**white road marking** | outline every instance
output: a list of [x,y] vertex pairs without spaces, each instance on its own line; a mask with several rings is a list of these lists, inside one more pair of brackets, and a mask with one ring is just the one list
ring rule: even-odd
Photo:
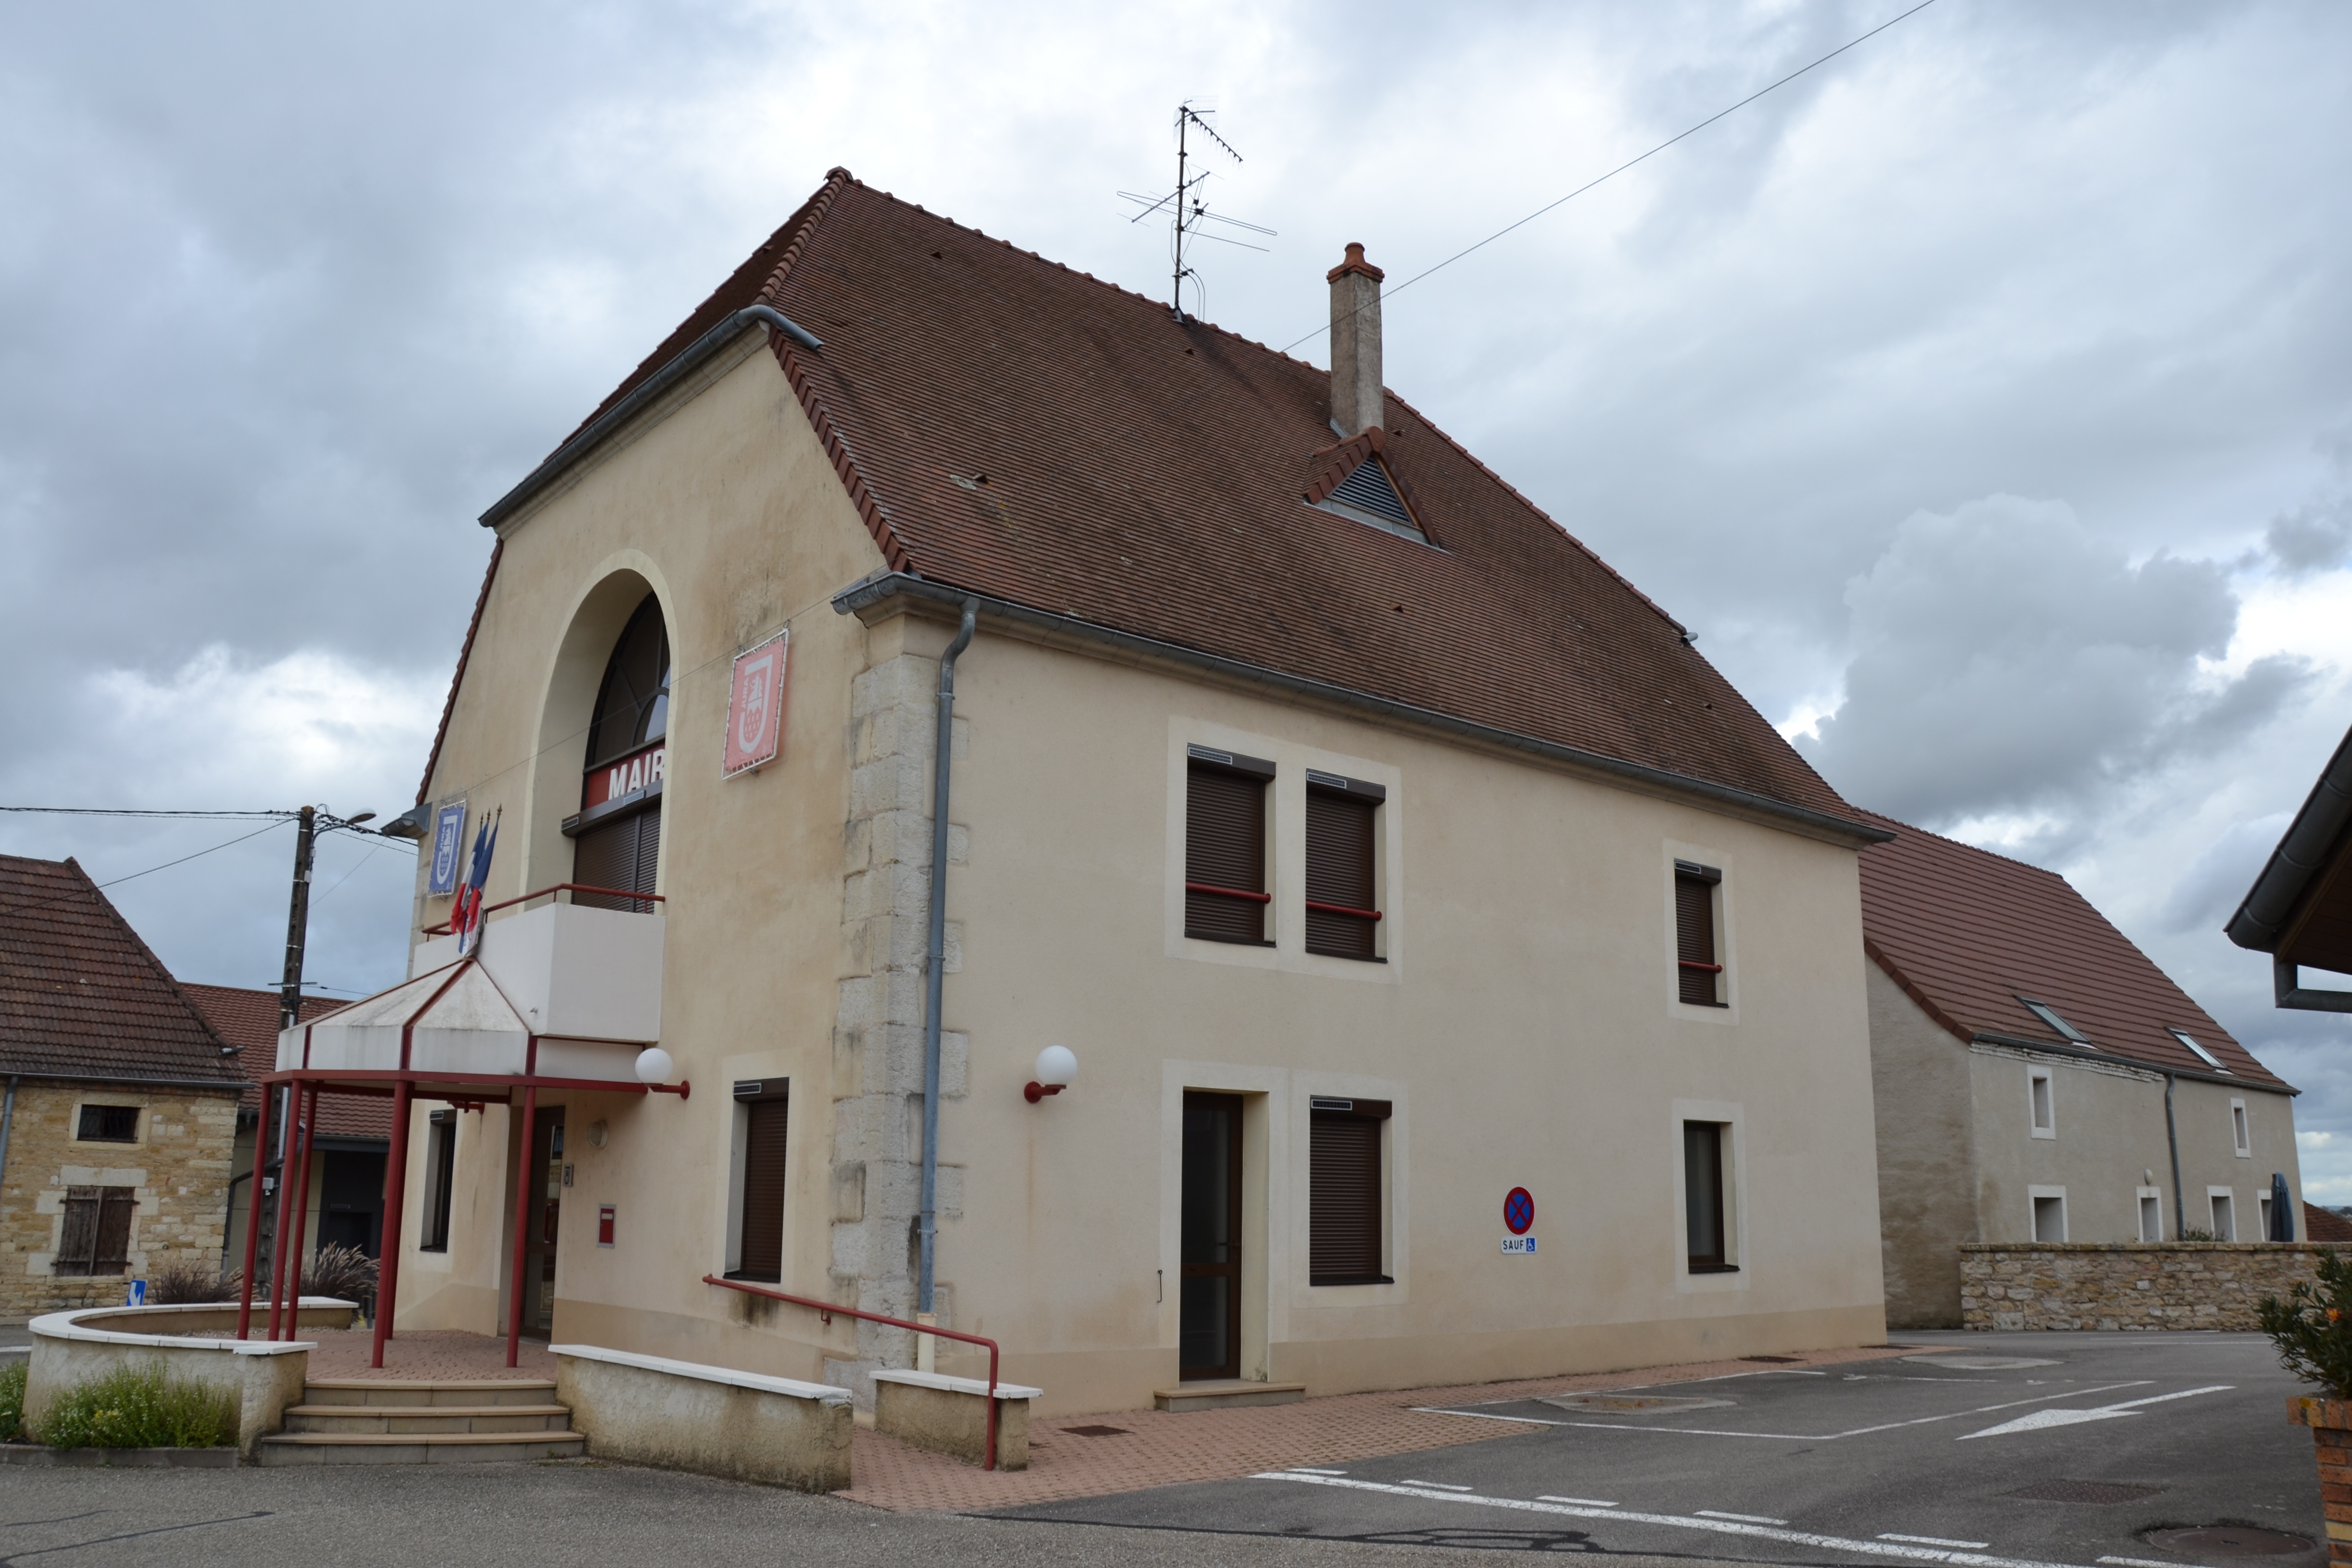
[[[1759,1539],[1906,1562],[1946,1563],[1957,1568],[2077,1568],[2062,1563],[1985,1555],[1971,1552],[1903,1543],[1856,1540],[1793,1530],[1698,1517],[1616,1511],[1594,1507],[1423,1489],[1350,1479],[1321,1478],[1286,1472],[1265,1472],[1250,1479],[1289,1481],[1561,1517],[1626,1521]],[[2161,1568],[2196,1568],[2186,1564],[2164,1564]],[[2151,1563],[2135,1568],[2158,1568]]]
[[1613,1501],[1548,1495],[1539,1495],[1538,1500],[1607,1509],[1614,1508],[1619,1505]]
[[2044,1409],[1978,1432],[1966,1435],[1958,1440],[2037,1430],[2136,1415],[2140,1406],[2217,1392],[2230,1391],[2235,1385],[2211,1385],[2087,1409]]
[[1347,1472],[1340,1469],[1295,1466],[1288,1468],[1292,1471],[1297,1473],[1328,1476],[1344,1476]]
[[1986,1548],[1990,1542],[1965,1541],[1890,1532],[1881,1534],[1877,1539],[1883,1541],[1974,1550]]
[[1574,1425],[1572,1423],[1549,1419],[1494,1415],[1477,1411],[1435,1407],[1412,1407],[1415,1413],[1440,1414],[1463,1417],[1553,1426]]
[[1790,1521],[1782,1519],[1707,1510],[1696,1510],[1694,1513],[1700,1517],[1763,1525],[1786,1525]]
[[1471,1487],[1449,1483],[1440,1483],[1407,1479],[1400,1484],[1410,1486],[1428,1487],[1450,1491],[1467,1492],[1474,1490]]
[[2148,1560],[2115,1556],[2104,1556],[2096,1559],[2097,1563],[2112,1565],[2116,1568],[2179,1568],[2179,1565]]
[[2132,1380],[2089,1389],[2052,1394],[1945,1414],[1826,1434],[1802,1434],[1677,1427],[1643,1423],[1559,1420],[1488,1415],[1474,1411],[1439,1407],[1414,1407],[1424,1412],[1555,1426],[1810,1442],[1828,1441],[1979,1415],[2058,1399],[2083,1396],[2147,1384],[2150,1380]]

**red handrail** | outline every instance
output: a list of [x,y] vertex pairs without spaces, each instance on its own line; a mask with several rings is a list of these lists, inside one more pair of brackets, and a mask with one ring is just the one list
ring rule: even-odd
[[1367,919],[1376,922],[1383,918],[1381,911],[1358,909],[1309,900],[1305,906],[1308,910]]
[[1706,963],[1696,961],[1677,959],[1678,967],[1715,973],[1723,973],[1723,966],[1716,963]]
[[1234,889],[1189,881],[1185,885],[1185,891],[1244,900],[1263,904],[1271,902],[1271,894]]
[[[666,901],[666,895],[620,889],[563,881],[510,899],[485,906],[479,913],[485,917],[491,912],[563,891],[658,902]],[[451,934],[450,921],[445,921],[438,925],[423,929],[423,933],[429,936]]]
[[943,1329],[775,1290],[763,1286],[706,1274],[704,1283],[817,1310],[823,1323],[829,1325],[834,1314],[886,1324],[920,1333],[986,1346],[991,1356],[988,1381],[984,1469],[993,1470],[997,1455],[998,1416],[996,1394],[1000,1350],[995,1341],[983,1337]]

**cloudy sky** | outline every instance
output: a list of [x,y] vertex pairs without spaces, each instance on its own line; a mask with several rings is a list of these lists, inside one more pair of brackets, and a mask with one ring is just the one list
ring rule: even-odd
[[[1267,254],[1212,247],[1192,309],[1278,347],[1320,325],[1324,269],[1356,238],[1398,283],[1901,12],[1909,0],[1702,5],[1062,6],[510,5],[129,6],[94,3],[0,14],[0,613],[8,630],[0,804],[400,811],[411,801],[489,542],[475,521],[835,165],[1014,243],[1149,292],[1165,289],[1167,237],[1115,197],[1171,177],[1173,106],[1202,102],[1245,162],[1212,158],[1222,209],[1280,231]],[[2352,1203],[2352,1021],[2273,1012],[2263,963],[2217,931],[2352,717],[2352,7],[2120,0],[1941,0],[1874,39],[1389,300],[1388,379],[1701,634],[1702,646],[1855,802],[2061,869],[2305,1095],[2296,1110],[2313,1195]],[[120,905],[180,975],[225,984],[275,983],[291,836],[282,827],[115,888]],[[398,973],[410,863],[405,845],[338,837],[322,847],[311,976],[346,995]],[[79,858],[103,882],[224,843],[247,826],[4,816],[0,850]]]

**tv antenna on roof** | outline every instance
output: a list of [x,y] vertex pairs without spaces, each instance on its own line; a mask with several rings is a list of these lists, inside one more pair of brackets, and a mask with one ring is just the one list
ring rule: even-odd
[[1180,294],[1184,278],[1192,276],[1200,289],[1199,274],[1186,264],[1187,245],[1193,239],[1210,239],[1263,252],[1270,248],[1203,229],[1203,224],[1221,224],[1270,237],[1277,237],[1273,229],[1209,212],[1201,190],[1212,174],[1208,170],[1194,177],[1188,174],[1189,130],[1196,128],[1239,163],[1243,156],[1218,134],[1189,100],[1177,108],[1175,121],[1178,136],[1178,184],[1172,192],[1157,197],[1121,191],[1117,194],[1124,199],[1142,205],[1144,209],[1129,221],[1136,223],[1164,210],[1172,213],[1171,259],[1171,308],[1180,321],[1183,319]]

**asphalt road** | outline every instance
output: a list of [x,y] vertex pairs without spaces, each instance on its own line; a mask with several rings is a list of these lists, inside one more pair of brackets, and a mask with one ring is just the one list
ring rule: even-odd
[[[2324,1530],[2309,1431],[2285,1421],[2284,1399],[2297,1389],[2259,1335],[2189,1334],[1904,1335],[1953,1352],[1809,1372],[1761,1364],[1749,1373],[1595,1399],[1450,1406],[1473,1418],[1523,1422],[1526,1436],[1387,1458],[1014,1510],[1008,1518],[1179,1531],[1214,1531],[1353,1542],[1693,1555],[1770,1563],[1955,1563],[2229,1568],[2231,1542],[2210,1538],[2175,1548],[2149,1535],[2161,1528],[2232,1523],[2320,1541]],[[2319,1568],[2325,1550],[2312,1544],[2263,1559],[2277,1568]]]
[[[1370,1562],[1383,1568],[1459,1568],[1460,1552],[1211,1533],[1076,1527],[944,1514],[890,1514],[839,1500],[656,1471],[568,1461],[544,1464],[289,1468],[211,1471],[0,1470],[0,1568],[709,1568],[712,1564],[820,1565],[824,1568],[1204,1568],[1236,1563],[1286,1568],[1336,1568]],[[1631,1558],[1612,1568],[1695,1568],[1688,1559]]]

